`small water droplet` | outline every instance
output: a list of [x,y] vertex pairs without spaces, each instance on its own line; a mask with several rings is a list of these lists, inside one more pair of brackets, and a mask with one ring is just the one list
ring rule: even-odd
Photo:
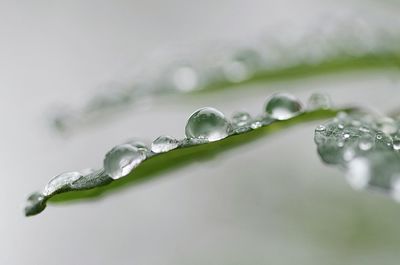
[[247,125],[251,122],[251,117],[249,113],[245,112],[236,112],[232,117],[232,125],[236,126],[234,127],[239,127]]
[[381,140],[383,138],[382,134],[378,134],[380,133],[376,134],[376,139]]
[[251,123],[250,127],[253,129],[257,129],[261,127],[262,127],[262,122],[260,121],[255,121]]
[[340,130],[344,129],[344,125],[342,124],[338,124],[338,129],[342,129]]
[[48,196],[49,196],[72,183],[82,177],[82,174],[79,172],[65,172],[54,177],[48,182],[44,189],[43,194],[43,195]]
[[225,117],[223,113],[215,109],[210,107],[206,107],[198,110],[193,113],[188,120],[185,129],[185,133],[187,138],[194,138],[203,139],[211,142],[219,140],[224,138],[228,136],[231,130],[231,126]]
[[185,92],[195,90],[198,85],[199,79],[198,81],[198,76],[196,72],[192,67],[188,66],[183,66],[177,69],[176,69],[174,73],[173,74],[173,81],[177,89]]
[[370,132],[371,131],[367,128],[365,127],[361,127],[360,126],[359,131],[366,133]]
[[341,111],[337,114],[336,119],[337,117],[338,121],[344,122],[347,121],[348,117],[348,114],[346,112],[342,111]]
[[343,135],[343,139],[347,139],[350,138],[350,134],[346,133]]
[[105,171],[110,177],[114,179],[118,179],[128,174],[146,158],[145,154],[137,148],[129,144],[123,144],[114,147],[107,153],[103,162]]
[[374,143],[373,138],[371,136],[367,135],[360,137],[358,145],[360,150],[367,151],[371,149]]
[[367,159],[363,158],[355,158],[348,163],[347,166],[346,178],[351,187],[357,190],[363,189],[367,187],[370,179],[370,169],[369,164]]
[[319,93],[313,93],[309,98],[307,104],[307,109],[310,110],[324,109],[328,109],[332,107],[332,103],[330,98],[328,95]]
[[172,137],[168,136],[161,136],[156,139],[153,142],[151,146],[151,151],[155,153],[160,153],[167,152],[176,148],[179,146],[179,141],[176,139]]
[[393,148],[395,151],[399,151],[400,149],[400,139],[394,139],[393,142]]
[[293,96],[289,94],[281,93],[276,93],[269,98],[265,106],[265,112],[273,118],[277,120],[286,120],[298,115],[301,112],[302,108],[300,101]]
[[322,132],[326,130],[326,127],[323,125],[318,125],[315,130],[317,132]]

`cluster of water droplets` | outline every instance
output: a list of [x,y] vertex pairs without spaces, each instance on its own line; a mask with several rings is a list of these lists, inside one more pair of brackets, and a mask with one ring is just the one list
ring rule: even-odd
[[353,188],[358,189],[363,189],[368,188],[382,190],[391,195],[397,200],[400,200],[400,122],[388,117],[384,117],[366,112],[360,112],[351,114],[339,113],[337,117],[321,125],[316,127],[314,139],[318,148],[318,152],[323,161],[329,164],[338,165],[346,171],[346,179]]
[[254,40],[236,45],[221,43],[220,48],[214,44],[209,48],[200,46],[200,51],[166,51],[164,56],[158,56],[151,60],[139,64],[144,66],[123,82],[107,84],[101,91],[97,89],[94,95],[80,107],[72,108],[64,106],[51,110],[51,118],[52,126],[59,131],[63,131],[85,125],[91,120],[113,112],[121,111],[121,107],[134,104],[139,106],[152,97],[164,94],[183,93],[231,85],[247,81],[253,78],[263,78],[296,67],[310,67],[337,59],[349,60],[373,55],[379,58],[380,54],[389,54],[386,58],[395,58],[400,52],[399,48],[400,37],[395,22],[385,21],[383,25],[378,21],[369,21],[352,14],[347,17],[334,17],[330,22],[324,17],[324,23],[312,23],[318,28],[310,27],[295,29],[291,27],[287,30],[281,29],[278,36],[272,32]]
[[[158,137],[149,145],[137,139],[130,140],[124,143],[117,145],[107,152],[104,158],[103,164],[103,168],[99,170],[88,169],[80,171],[67,172],[56,176],[50,180],[41,193],[36,193],[30,197],[28,205],[25,210],[27,215],[35,214],[43,210],[46,204],[46,200],[56,194],[76,190],[88,189],[104,185],[128,175],[144,161],[154,156],[177,149],[218,141],[230,136],[241,134],[264,127],[276,121],[288,120],[310,110],[303,109],[303,104],[296,98],[292,95],[284,93],[275,93],[266,100],[262,113],[253,118],[248,112],[235,112],[230,120],[220,111],[211,107],[207,107],[196,110],[188,119],[185,128],[185,137],[182,139],[177,139],[171,136],[163,135]],[[313,101],[313,106],[312,110],[326,108],[326,102],[330,100],[326,95],[320,94],[315,94],[310,97],[309,102]]]

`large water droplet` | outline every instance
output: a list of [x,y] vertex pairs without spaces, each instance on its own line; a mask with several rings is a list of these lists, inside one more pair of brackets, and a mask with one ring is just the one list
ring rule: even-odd
[[178,147],[179,145],[179,141],[176,139],[172,137],[168,136],[161,136],[154,140],[151,146],[151,151],[155,153],[160,153],[167,152]]
[[118,179],[128,174],[146,158],[145,154],[137,148],[129,144],[123,144],[114,147],[107,153],[103,162],[105,171],[110,177],[114,179]]
[[66,187],[76,181],[83,176],[80,172],[66,172],[61,174],[60,174],[52,178],[45,187],[43,193],[45,196],[49,196],[58,191]]
[[43,211],[45,209],[46,205],[46,200],[44,195],[40,193],[36,192],[35,192],[28,197],[27,204],[24,210],[25,210],[25,215],[28,216],[34,215],[39,213]]
[[231,129],[231,125],[230,124],[225,117],[223,113],[215,109],[210,107],[206,107],[198,110],[193,113],[188,120],[185,129],[185,133],[187,138],[193,138],[205,140],[210,141],[216,141],[227,137]]
[[149,151],[149,147],[143,142],[137,139],[131,139],[126,142],[125,143],[137,148],[139,151],[143,151],[145,152]]
[[300,101],[293,96],[289,94],[282,93],[278,93],[271,96],[267,101],[265,108],[266,113],[270,115],[273,118],[277,120],[286,120],[298,115],[301,112],[302,108]]

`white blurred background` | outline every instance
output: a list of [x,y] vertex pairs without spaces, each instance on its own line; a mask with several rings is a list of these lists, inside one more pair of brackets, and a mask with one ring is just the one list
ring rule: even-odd
[[175,96],[154,100],[149,107],[120,113],[105,122],[89,126],[67,137],[60,136],[48,128],[45,111],[59,102],[78,104],[86,100],[99,85],[127,75],[157,49],[180,46],[197,46],[215,41],[236,41],[254,37],[266,31],[279,35],[280,28],[324,23],[326,17],[344,13],[377,18],[382,22],[397,15],[400,7],[397,1],[319,1],[315,0],[253,1],[159,1],[15,1],[1,0],[0,5],[0,143],[2,216],[0,220],[0,264],[14,265],[31,264],[142,264],[146,265],[211,264],[398,264],[400,235],[400,206],[385,197],[373,193],[353,191],[346,183],[340,171],[322,164],[315,150],[313,131],[316,123],[304,125],[261,139],[246,146],[228,151],[214,159],[185,167],[148,182],[106,196],[100,200],[76,202],[65,205],[50,205],[42,214],[26,219],[22,211],[27,194],[41,188],[52,176],[65,171],[101,166],[104,153],[114,145],[134,136],[150,141],[162,133],[182,138],[186,119],[196,108],[211,105],[228,114],[243,109],[255,114],[260,112],[264,99],[274,91],[282,90],[290,92],[305,100],[313,91],[328,92],[336,104],[352,103],[369,106],[384,111],[399,106],[399,74],[397,69],[345,73],[257,85],[248,85],[244,88],[185,97]]

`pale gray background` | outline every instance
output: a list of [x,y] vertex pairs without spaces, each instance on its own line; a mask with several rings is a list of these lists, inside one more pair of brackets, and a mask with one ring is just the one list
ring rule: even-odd
[[80,103],[87,99],[98,85],[125,76],[151,53],[163,47],[178,45],[197,45],[217,40],[234,41],[256,36],[267,29],[279,33],[279,25],[305,25],[313,21],[323,21],[325,15],[350,11],[360,15],[371,14],[381,19],[398,14],[399,6],[395,1],[319,1],[315,0],[253,1],[190,1],[186,0],[160,1],[1,1],[0,6],[0,154],[1,172],[0,264],[12,265],[31,264],[141,264],[146,265],[219,264],[398,264],[400,235],[400,206],[380,195],[352,191],[344,181],[342,173],[321,163],[315,151],[312,134],[315,123],[298,127],[230,151],[209,162],[201,162],[165,175],[158,179],[128,188],[97,201],[86,201],[69,205],[50,205],[44,213],[32,218],[25,218],[22,213],[26,197],[29,193],[42,187],[51,176],[64,171],[100,166],[105,152],[114,145],[134,136],[151,140],[161,133],[182,137],[186,118],[196,108],[211,104],[229,114],[240,108],[258,114],[265,98],[274,90],[284,90],[292,92],[304,100],[312,91],[327,91],[337,103],[359,103],[386,110],[397,106],[400,98],[398,72],[394,70],[335,75],[252,87],[190,97],[171,97],[168,101],[156,100],[149,109],[121,113],[111,121],[86,128],[67,138],[58,136],[46,126],[45,111],[57,102]]

